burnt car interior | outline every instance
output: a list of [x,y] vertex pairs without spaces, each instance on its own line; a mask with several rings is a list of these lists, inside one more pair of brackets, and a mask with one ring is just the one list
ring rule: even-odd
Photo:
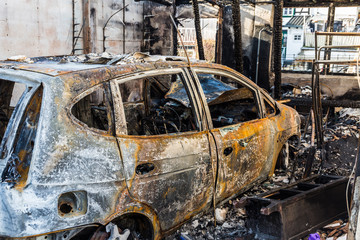
[[183,78],[181,74],[168,74],[166,75],[152,76],[119,84],[119,86],[122,98],[127,126],[127,131],[128,135],[157,135],[193,131],[198,129],[193,112],[192,104],[189,99],[187,91],[184,86],[183,82]]
[[91,128],[95,128],[101,130],[107,131],[109,127],[108,120],[108,109],[105,103],[106,96],[106,92],[103,86],[100,86],[94,91],[84,97],[80,100],[72,107],[71,112],[77,119]]
[[265,113],[268,116],[272,115],[277,113],[277,109],[276,108],[270,101],[265,98],[262,99],[264,99]]
[[211,74],[198,73],[198,77],[206,98],[214,127],[221,127],[253,120],[259,118],[259,113],[257,105],[255,92],[248,87],[243,85],[239,82],[226,76]]
[[[119,87],[123,104],[126,121],[128,135],[146,136],[186,132],[198,130],[197,122],[195,118],[193,104],[189,97],[188,90],[185,88],[183,75],[179,73],[175,74],[167,74],[147,77],[120,83]],[[259,118],[259,113],[257,105],[255,92],[248,87],[243,85],[239,82],[226,76],[210,74],[199,73],[198,76],[208,104],[214,127],[221,127],[248,121]],[[108,109],[105,104],[106,94],[105,89],[101,86],[77,102],[72,108],[72,114],[80,121],[89,127],[107,131],[108,129]]]

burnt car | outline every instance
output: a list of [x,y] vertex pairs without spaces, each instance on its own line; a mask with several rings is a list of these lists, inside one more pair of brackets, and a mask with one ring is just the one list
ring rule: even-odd
[[0,192],[0,238],[63,239],[88,239],[106,232],[106,226],[116,226],[119,231],[129,229],[133,239],[160,239],[173,231],[186,221],[220,203],[239,194],[272,175],[282,150],[288,141],[299,137],[300,118],[295,110],[273,100],[267,93],[241,74],[224,66],[198,61],[188,62],[176,57],[148,56],[139,54],[109,58],[79,58],[75,56],[35,58],[24,62],[0,61],[0,130],[1,144],[0,171],[1,175]]

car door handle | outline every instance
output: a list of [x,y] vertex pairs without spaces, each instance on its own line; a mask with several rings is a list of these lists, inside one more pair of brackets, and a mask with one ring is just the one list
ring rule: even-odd
[[239,140],[239,143],[241,147],[246,147],[248,144],[249,143],[244,140]]
[[155,168],[154,164],[152,163],[145,163],[143,164],[139,164],[136,168],[136,174],[141,175],[147,174],[148,173],[154,170]]
[[243,139],[239,140],[239,145],[242,147],[246,147],[251,140],[252,142],[253,137],[254,139],[255,134],[251,136]]
[[226,148],[225,148],[223,152],[225,156],[226,156],[230,155],[233,151],[233,148],[232,147],[228,147]]

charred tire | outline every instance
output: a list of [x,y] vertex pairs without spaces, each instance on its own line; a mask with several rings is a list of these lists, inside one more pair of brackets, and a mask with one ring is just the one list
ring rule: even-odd
[[131,214],[126,214],[112,221],[115,224],[122,230],[129,229],[131,233],[128,239],[130,240],[135,239],[146,240],[150,240],[154,239],[154,234],[152,224],[150,220],[145,216],[140,214],[134,213],[129,213]]
[[[125,239],[130,240],[150,240],[154,239],[153,227],[151,222],[148,218],[143,215],[134,213],[129,213],[131,214],[126,214],[118,218],[114,219],[111,223],[118,227],[118,231],[121,235],[124,234],[126,229],[130,230],[130,235]],[[101,225],[99,226],[89,227],[84,229],[79,232],[73,237],[69,238],[72,240],[81,240],[85,239],[92,240],[104,240],[110,237],[111,233],[106,231],[106,226]]]
[[286,141],[279,153],[276,165],[276,169],[282,170],[286,170],[289,166],[289,160],[290,156],[289,149],[289,141]]
[[275,168],[280,170],[284,170],[288,169],[291,164],[291,161],[295,159],[295,155],[296,149],[298,146],[298,141],[299,143],[297,136],[293,136],[286,141],[283,146],[279,153]]

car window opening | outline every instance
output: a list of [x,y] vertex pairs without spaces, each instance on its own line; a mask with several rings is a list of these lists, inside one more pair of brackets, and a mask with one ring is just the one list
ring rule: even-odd
[[163,75],[138,79],[119,84],[119,86],[123,103],[128,135],[157,135],[193,131],[199,129],[195,120],[192,106],[186,89],[183,83],[183,77],[180,73]]
[[26,85],[21,83],[16,83],[12,81],[9,81],[0,79],[0,144],[2,140],[9,123],[11,116],[21,97],[25,91],[26,89]]
[[275,106],[271,103],[265,98],[263,98],[264,100],[265,109],[266,113],[265,112],[266,116],[270,116],[274,114],[276,111],[276,110]]
[[198,73],[198,77],[206,98],[214,127],[221,127],[254,120],[259,118],[259,114],[255,92],[248,87],[243,85],[236,80],[228,77],[219,75]]
[[26,182],[35,143],[36,134],[38,126],[40,115],[41,106],[43,94],[43,88],[44,87],[40,86],[33,95],[30,100],[21,119],[19,126],[17,130],[14,144],[14,148],[13,152],[10,157],[2,174],[2,182],[8,182],[13,184],[17,184],[22,187],[23,187]]
[[88,127],[97,129],[107,131],[109,127],[108,118],[108,109],[105,103],[106,96],[105,95],[105,89],[101,86],[94,91],[84,97],[80,100],[72,107],[71,111],[74,116],[80,121],[88,126]]

